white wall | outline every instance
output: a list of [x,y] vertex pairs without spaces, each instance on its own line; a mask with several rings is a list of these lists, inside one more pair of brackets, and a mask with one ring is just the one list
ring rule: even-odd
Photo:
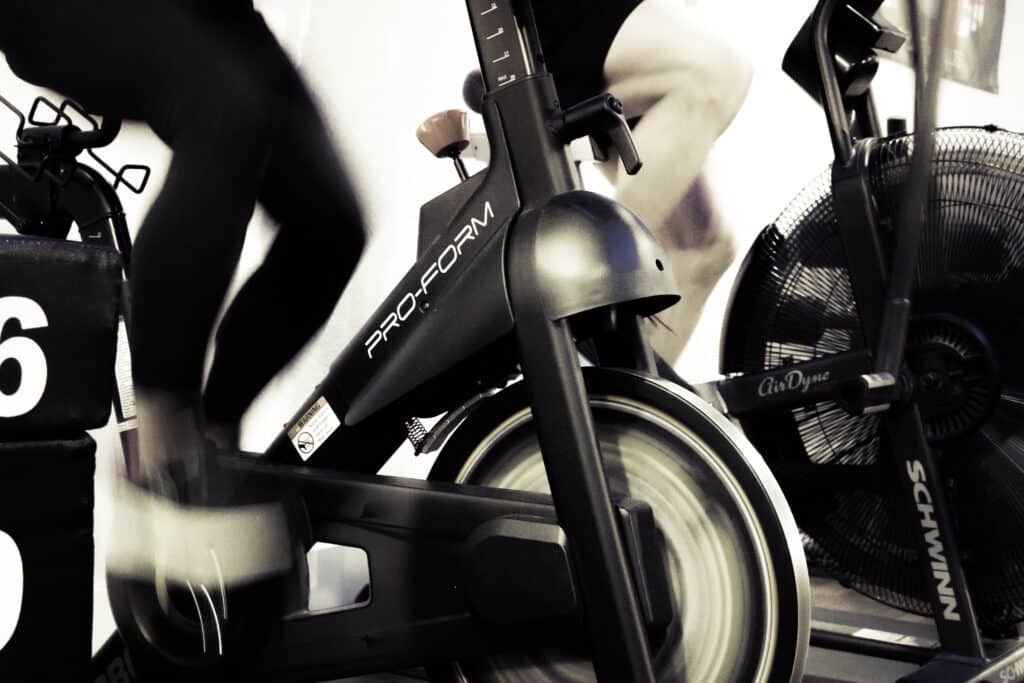
[[[451,186],[455,178],[449,163],[433,159],[416,141],[413,130],[427,114],[461,105],[461,82],[475,59],[463,3],[415,0],[358,3],[327,0],[264,0],[258,3],[311,83],[361,189],[372,234],[367,254],[346,294],[320,339],[272,388],[273,399],[261,398],[247,422],[243,446],[258,450],[272,438],[377,303],[413,262],[419,205]],[[830,159],[830,146],[821,111],[778,69],[785,47],[812,7],[812,0],[765,2],[757,0],[701,0],[698,10],[707,22],[746,50],[755,66],[755,77],[746,105],[711,155],[708,169],[722,209],[737,232],[741,250]],[[951,83],[943,88],[939,120],[942,124],[994,122],[1015,130],[1024,130],[1024,80],[1014,81],[1012,67],[1021,63],[1024,31],[1024,3],[1008,2],[1000,96],[994,96]],[[169,157],[167,151],[145,128],[130,125],[108,153],[111,161],[150,163],[156,170],[151,188],[143,197],[122,195],[131,224],[135,227],[160,184]],[[717,368],[718,331],[733,271],[729,272],[716,290],[694,338],[677,365],[684,375],[700,380]],[[875,84],[881,114],[911,116],[911,81],[907,68],[886,61]],[[109,510],[104,496],[116,449],[111,433],[102,431],[96,515],[98,558],[102,556]],[[272,231],[258,215],[246,250],[244,270],[256,262]],[[4,66],[0,71],[0,93],[26,107],[34,91],[15,80]],[[101,580],[97,585],[96,643],[102,642],[111,627]],[[588,173],[594,187],[607,188]]]

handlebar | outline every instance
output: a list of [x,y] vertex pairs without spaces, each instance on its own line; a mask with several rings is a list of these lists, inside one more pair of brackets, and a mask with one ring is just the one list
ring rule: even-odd
[[[95,149],[108,145],[115,139],[121,128],[122,120],[118,117],[104,116],[101,124],[97,122],[96,118],[74,100],[66,99],[58,106],[46,98],[41,96],[35,99],[28,115],[28,122],[37,128],[42,140],[50,139],[50,132],[57,136],[59,143],[77,151]],[[82,130],[72,117],[73,113],[79,121],[84,121],[88,127]],[[39,114],[41,108],[51,111],[52,119]],[[19,129],[19,139],[25,134],[33,129]]]
[[[824,107],[836,157],[844,164],[852,155],[853,135],[863,136],[866,124],[868,132],[876,129],[870,96],[870,83],[878,68],[877,50],[897,52],[907,39],[903,31],[875,15],[883,0],[819,0],[812,15],[805,22],[785,53],[782,69]],[[856,121],[851,128],[850,110],[856,111]]]
[[[109,145],[119,134],[123,123],[120,117],[104,116],[101,123],[76,102],[68,99],[57,105],[42,95],[35,99],[27,117],[12,103],[0,96],[0,104],[10,110],[18,119],[16,138],[19,151],[17,160],[0,150],[0,164],[18,169],[25,177],[34,182],[44,175],[62,185],[71,180],[78,155],[84,152],[99,166],[113,177],[112,190],[124,185],[136,194],[141,193],[147,185],[151,170],[144,165],[130,164],[114,169],[96,154],[96,149]],[[41,109],[48,110],[52,116],[41,114]],[[79,127],[79,122],[84,122],[85,130]]]
[[93,149],[103,147],[111,143],[116,137],[120,131],[122,123],[121,118],[104,117],[101,125],[96,130],[73,130],[68,135],[68,142],[84,149]]

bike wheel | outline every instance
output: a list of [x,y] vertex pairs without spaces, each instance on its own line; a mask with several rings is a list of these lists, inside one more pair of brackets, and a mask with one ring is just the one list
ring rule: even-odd
[[[809,636],[809,585],[798,530],[781,493],[761,459],[737,429],[700,399],[671,384],[625,372],[588,368],[584,372],[598,439],[612,492],[648,502],[654,510],[675,607],[672,624],[654,660],[658,681],[797,681],[801,677]],[[490,399],[467,418],[446,443],[432,471],[430,478],[547,493],[548,485],[524,386],[520,382]],[[452,664],[432,673],[433,678],[475,683],[590,681],[595,677],[587,656],[554,648],[535,651],[514,651]]]

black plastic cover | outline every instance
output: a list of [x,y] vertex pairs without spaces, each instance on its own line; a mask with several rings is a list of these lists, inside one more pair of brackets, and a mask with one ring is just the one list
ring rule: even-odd
[[[9,536],[17,547],[24,580],[20,614],[13,636],[5,647],[0,647],[0,681],[85,681],[92,650],[93,546],[93,478],[95,467],[95,442],[87,435],[79,433],[74,439],[63,441],[0,443],[0,541]],[[2,590],[12,590],[12,576],[6,571]]]
[[[876,14],[882,4],[882,0],[856,0],[839,4],[829,26],[828,38],[841,91],[845,97],[855,97],[865,92],[877,70],[876,49],[896,53],[907,39],[903,32]],[[783,70],[816,101],[821,102],[821,80],[813,46],[813,15],[805,22],[787,50],[783,62]]]
[[0,234],[0,439],[19,437],[45,438],[103,426],[108,420],[113,395],[115,346],[121,280],[120,259],[115,249],[49,239]]

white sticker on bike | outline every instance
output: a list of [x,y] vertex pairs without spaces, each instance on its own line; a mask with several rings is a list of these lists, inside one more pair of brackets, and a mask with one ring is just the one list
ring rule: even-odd
[[294,447],[303,461],[307,461],[341,425],[341,421],[324,397],[320,397],[288,431],[288,435]]
[[[44,394],[47,381],[47,365],[45,356],[42,350],[34,340],[23,336],[11,336],[5,339],[0,338],[0,365],[9,362],[15,362],[20,370],[20,382],[12,393],[6,393],[0,386],[0,418],[9,418],[18,417],[26,414],[36,407]],[[17,321],[23,331],[48,327],[48,321],[45,313],[35,301],[24,297],[13,296],[0,298],[0,333],[10,321]]]
[[0,652],[6,646],[13,636],[19,620],[22,608],[24,584],[24,570],[22,558],[18,547],[13,538],[5,532],[0,529]]

